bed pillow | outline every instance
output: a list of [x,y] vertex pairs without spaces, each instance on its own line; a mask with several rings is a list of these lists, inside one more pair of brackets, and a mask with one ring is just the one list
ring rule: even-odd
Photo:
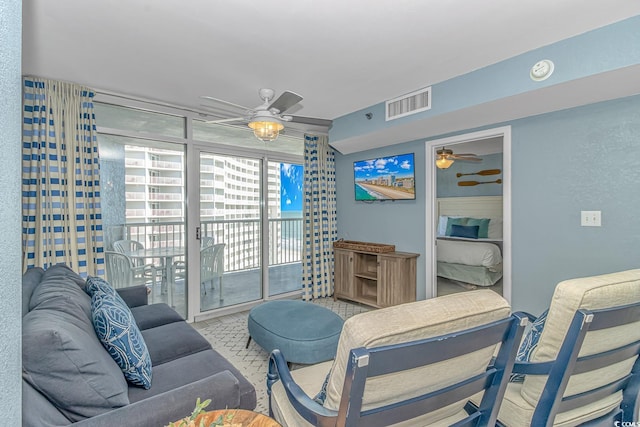
[[490,221],[490,219],[486,218],[468,218],[466,224],[469,226],[473,226],[477,225],[479,227],[478,232],[478,238],[488,238],[488,232]]
[[437,227],[436,232],[437,232],[437,236],[445,236],[446,234],[446,230],[448,219],[448,217],[444,215],[440,215],[439,218]]
[[467,225],[467,221],[469,219],[466,217],[448,217],[448,218],[445,236],[452,236],[452,228],[454,225],[458,225],[462,226]]
[[498,240],[503,238],[503,222],[502,218],[490,218],[488,229],[488,239],[494,239]]
[[478,239],[479,226],[477,225],[469,226],[471,225],[458,225],[454,224],[452,227],[451,237],[456,237],[467,238]]

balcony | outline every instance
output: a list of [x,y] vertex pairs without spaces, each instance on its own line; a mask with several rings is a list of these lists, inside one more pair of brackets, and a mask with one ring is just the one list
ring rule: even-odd
[[[207,221],[201,223],[201,237],[212,237],[215,243],[226,243],[225,254],[225,272],[235,272],[260,267],[260,246],[261,236],[259,220],[229,220]],[[302,252],[302,218],[269,220],[269,266],[301,262]],[[107,247],[115,240],[122,238],[136,240],[142,243],[147,247],[184,247],[184,222],[164,222],[160,223],[128,223],[114,228],[125,228],[118,233],[125,234],[120,236],[105,236]],[[128,210],[127,213],[139,213],[145,210]]]
[[181,217],[183,212],[182,209],[151,209],[151,216],[156,217]]
[[178,193],[149,193],[149,200],[156,201],[182,201],[183,199],[182,194]]
[[157,160],[152,160],[151,163],[151,167],[155,169],[173,170],[178,171],[182,171],[183,167],[183,166],[182,162],[161,161]]
[[[219,288],[211,290],[211,284],[207,283],[201,289],[201,306],[203,310],[213,309],[261,299],[261,235],[259,218],[247,220],[225,220],[205,221],[201,222],[201,234],[203,238],[212,238],[214,243],[225,243],[223,286],[222,293]],[[300,290],[302,270],[302,218],[269,220],[269,265],[268,269],[270,296]],[[105,244],[108,249],[114,240],[123,239],[135,240],[144,244],[146,248],[165,247],[184,247],[185,226],[183,222],[144,223],[140,222],[112,227],[105,232]],[[185,281],[180,279],[170,284],[172,292],[172,304],[180,313],[185,314]],[[169,302],[168,293],[159,282],[152,286],[151,301],[156,302]],[[163,259],[152,259],[145,262],[151,262],[163,269]],[[215,281],[213,287],[220,287]]]
[[149,183],[155,185],[169,185],[182,186],[183,184],[183,179],[178,177],[157,177],[151,176],[153,177],[149,177]]

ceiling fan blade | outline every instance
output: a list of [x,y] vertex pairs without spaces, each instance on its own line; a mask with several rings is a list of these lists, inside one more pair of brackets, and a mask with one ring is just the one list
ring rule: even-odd
[[269,110],[274,109],[278,110],[279,113],[282,113],[301,101],[303,97],[293,92],[289,91],[285,91],[272,103],[268,107]]
[[461,157],[456,155],[452,155],[454,156],[449,157],[455,160],[461,161],[465,161],[478,162],[482,161],[482,159],[477,157]]
[[218,102],[241,110],[248,111],[253,109],[243,106],[224,100],[209,96],[201,96],[201,98],[210,101]]
[[307,124],[317,126],[321,126],[329,128],[332,126],[332,120],[308,117],[298,116],[291,116],[292,118],[290,122],[295,123]]
[[206,121],[203,123],[210,124],[226,123],[233,122],[242,121],[246,121],[246,117],[236,117],[234,118],[221,119],[211,120]]

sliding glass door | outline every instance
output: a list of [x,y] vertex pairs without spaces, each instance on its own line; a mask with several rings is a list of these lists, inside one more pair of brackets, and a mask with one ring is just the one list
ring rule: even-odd
[[269,297],[290,292],[299,291],[301,287],[302,271],[302,239],[303,173],[303,166],[299,164],[268,161],[268,218],[269,230],[268,234],[269,262],[268,274],[269,284]]
[[262,299],[262,263],[261,250],[262,246],[261,205],[261,160],[255,158],[221,155],[200,151],[199,156],[199,169],[200,183],[199,187],[200,215],[199,235],[200,239],[200,313],[212,310]]
[[[106,270],[107,280],[114,276],[116,263],[110,263],[112,252],[119,252],[130,259],[135,283],[147,285],[150,302],[166,302],[183,316],[187,316],[186,286],[185,245],[185,202],[184,192],[185,176],[184,145],[114,135],[100,134],[99,141],[101,174],[103,185],[101,197],[106,256]],[[138,273],[145,270],[144,276]]]

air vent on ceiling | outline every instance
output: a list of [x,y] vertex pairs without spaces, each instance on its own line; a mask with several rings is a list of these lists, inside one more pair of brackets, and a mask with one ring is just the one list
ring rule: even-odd
[[431,86],[411,93],[386,101],[386,121],[395,119],[427,110],[431,109]]

